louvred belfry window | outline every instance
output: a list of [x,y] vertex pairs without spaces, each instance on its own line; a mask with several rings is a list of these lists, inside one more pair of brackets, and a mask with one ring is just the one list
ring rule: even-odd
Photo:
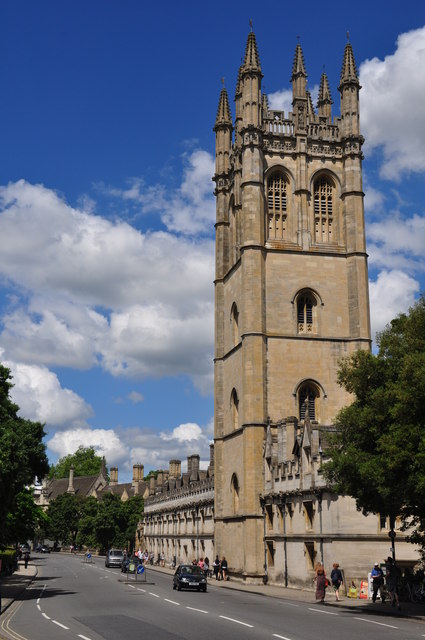
[[314,189],[314,207],[315,229],[315,238],[317,242],[329,243],[333,241],[333,204],[334,190],[331,181],[325,177],[321,177],[315,182]]
[[288,183],[286,177],[281,173],[274,173],[268,178],[267,185],[268,222],[268,239],[275,240],[279,240],[284,238],[286,234],[287,206],[287,191]]
[[300,296],[297,301],[297,317],[298,333],[316,333],[317,331],[315,324],[315,313],[316,301],[313,295],[309,293],[305,293]]
[[317,408],[318,391],[316,387],[312,384],[307,383],[302,386],[299,392],[299,415],[300,421],[305,421],[306,411],[308,407],[308,414],[311,421],[316,420]]

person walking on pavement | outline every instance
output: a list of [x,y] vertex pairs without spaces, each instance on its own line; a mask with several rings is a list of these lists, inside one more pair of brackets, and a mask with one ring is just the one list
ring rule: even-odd
[[385,566],[386,568],[386,584],[387,590],[390,595],[391,601],[391,606],[397,606],[400,611],[400,606],[398,590],[398,585],[400,573],[399,569],[396,564],[392,557],[388,556]]
[[224,581],[228,580],[228,564],[226,559],[224,555],[223,557],[220,564],[221,579]]
[[385,602],[385,596],[383,591],[384,579],[384,573],[380,567],[378,562],[375,562],[374,566],[371,572],[372,584],[373,590],[372,597],[372,601],[375,602],[377,597],[378,591],[379,589],[382,604],[386,603]]
[[25,569],[27,569],[30,556],[29,552],[27,551],[25,551],[24,556],[24,563]]
[[342,583],[343,579],[342,573],[340,569],[339,570],[339,565],[338,563],[334,563],[330,578],[333,587],[335,592],[336,601],[340,601],[339,593],[339,589]]
[[316,591],[315,596],[317,600],[323,603],[325,599],[326,592],[327,580],[323,566],[324,565],[318,565],[316,572]]
[[221,578],[219,577],[220,567],[220,562],[218,554],[217,554],[215,559],[213,563],[213,570],[215,578],[217,581]]

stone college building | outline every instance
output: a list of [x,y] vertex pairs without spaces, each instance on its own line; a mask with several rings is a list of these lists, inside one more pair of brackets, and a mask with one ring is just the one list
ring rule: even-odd
[[[226,88],[221,91],[215,125],[216,145],[216,202],[215,349],[215,430],[213,462],[210,466],[208,492],[214,487],[214,503],[197,502],[197,492],[204,489],[195,473],[192,482],[151,487],[151,497],[145,500],[145,521],[148,543],[156,549],[172,549],[177,561],[188,561],[199,547],[211,558],[227,556],[231,578],[252,582],[265,581],[292,587],[311,586],[316,562],[323,561],[327,571],[338,561],[345,573],[345,584],[365,579],[374,562],[383,560],[390,553],[389,522],[377,514],[366,517],[356,511],[354,499],[335,495],[326,484],[322,471],[328,437],[338,411],[352,399],[336,382],[339,360],[359,349],[370,350],[371,343],[362,179],[362,138],[359,121],[359,80],[351,44],[345,46],[339,87],[341,115],[332,116],[332,98],[326,73],[322,73],[316,111],[307,87],[307,75],[301,45],[296,46],[291,76],[293,95],[292,112],[272,110],[262,89],[262,73],[255,35],[249,33],[244,58],[238,74],[233,122]],[[405,534],[397,530],[397,559],[400,565],[413,566],[419,554],[405,539]],[[201,516],[205,506],[213,514],[214,534]]]

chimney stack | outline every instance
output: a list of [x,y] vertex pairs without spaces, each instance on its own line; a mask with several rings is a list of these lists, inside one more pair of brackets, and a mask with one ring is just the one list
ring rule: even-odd
[[116,467],[111,467],[110,470],[110,485],[114,485],[118,484],[118,468]]

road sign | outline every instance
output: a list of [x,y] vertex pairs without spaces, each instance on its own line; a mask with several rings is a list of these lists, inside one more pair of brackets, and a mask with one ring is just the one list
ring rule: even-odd
[[90,553],[87,553],[86,556],[89,560],[91,557],[92,557]]
[[137,573],[139,574],[143,574],[145,570],[144,566],[143,565],[139,565],[137,568]]

